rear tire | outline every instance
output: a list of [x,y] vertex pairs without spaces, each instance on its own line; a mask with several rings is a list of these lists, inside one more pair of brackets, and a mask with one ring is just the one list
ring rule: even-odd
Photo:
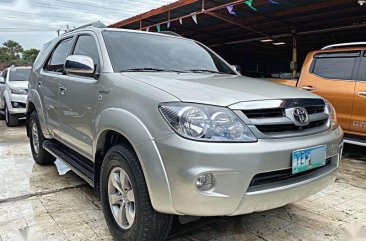
[[156,212],[152,207],[148,191],[143,172],[138,159],[136,155],[130,147],[122,145],[116,145],[109,150],[105,157],[101,168],[100,189],[103,211],[106,221],[113,236],[115,241],[131,241],[135,240],[144,241],[160,241],[165,240],[170,230],[172,224],[173,216]]
[[8,109],[6,105],[5,108],[5,117],[6,125],[9,127],[14,127],[19,125],[19,121],[18,117],[14,116],[15,115],[10,114]]
[[37,164],[42,165],[46,165],[54,163],[54,162],[56,158],[46,151],[43,147],[43,143],[45,140],[39,121],[37,113],[35,111],[31,113],[29,121],[30,142],[33,158]]

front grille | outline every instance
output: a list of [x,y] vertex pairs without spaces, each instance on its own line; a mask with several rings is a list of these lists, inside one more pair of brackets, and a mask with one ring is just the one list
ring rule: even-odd
[[[315,134],[327,130],[329,126],[329,115],[326,109],[324,100],[320,99],[286,99],[282,100],[270,100],[247,102],[243,104],[243,108],[239,108],[247,118],[247,122],[255,135],[259,138],[282,138],[294,136],[300,136],[304,131],[307,134]],[[304,121],[306,123],[300,123],[299,117],[296,111],[300,111],[304,109],[306,110],[304,114],[307,115],[308,119]]]
[[309,107],[305,107],[305,108],[307,111],[309,115],[319,113],[323,113],[325,110],[325,106],[307,106]]
[[244,110],[243,113],[249,118],[269,118],[280,117],[284,117],[285,115],[284,109],[280,108],[276,108],[278,109],[264,109],[248,110]]
[[305,126],[297,126],[293,124],[270,125],[256,125],[257,129],[263,133],[270,134],[272,133],[287,132],[301,131],[305,130],[322,126],[327,123],[327,119],[323,119],[325,120],[321,120],[310,122],[309,125]]
[[249,187],[257,186],[271,183],[289,179],[294,178],[305,175],[325,167],[326,166],[328,166],[331,162],[331,158],[328,158],[325,165],[317,168],[300,173],[296,174],[292,174],[292,168],[288,169],[277,171],[262,173],[255,175],[250,184]]

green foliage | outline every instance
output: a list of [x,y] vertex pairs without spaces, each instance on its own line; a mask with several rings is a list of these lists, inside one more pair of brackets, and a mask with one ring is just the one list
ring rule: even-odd
[[37,49],[32,48],[32,49],[27,50],[23,51],[23,59],[26,61],[31,62],[33,63],[40,51]]
[[6,54],[12,59],[15,59],[20,57],[20,55],[23,51],[23,49],[21,45],[15,41],[11,40],[9,40],[5,42],[4,41],[3,45],[5,49]]
[[9,40],[5,42],[0,47],[0,63],[4,66],[9,66],[13,64],[16,65],[25,65],[32,64],[37,56],[39,52],[39,50],[33,48],[28,50],[24,50],[22,46],[17,42],[12,40]]

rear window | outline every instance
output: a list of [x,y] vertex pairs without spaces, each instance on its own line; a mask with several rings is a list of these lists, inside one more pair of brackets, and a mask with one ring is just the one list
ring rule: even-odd
[[326,53],[318,54],[314,56],[314,60],[312,66],[312,70],[311,72],[321,77],[329,79],[352,80],[353,72],[356,59],[360,56],[360,52],[345,52],[343,53]]
[[12,69],[11,71],[10,69],[9,81],[28,81],[30,75],[31,69]]

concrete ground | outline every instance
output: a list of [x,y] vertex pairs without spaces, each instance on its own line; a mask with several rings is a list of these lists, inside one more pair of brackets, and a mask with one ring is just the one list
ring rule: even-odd
[[[19,234],[25,235],[30,232],[43,236],[35,240],[94,240],[112,240],[102,214],[100,200],[93,192],[92,188],[72,172],[59,176],[56,167],[52,165],[46,167],[35,164],[32,158],[24,124],[15,128],[6,128],[4,121],[0,121],[0,241],[17,240]],[[345,154],[341,163],[339,174],[335,183],[323,191],[304,200],[274,210],[235,217],[204,218],[193,223],[182,225],[175,221],[169,239],[173,241],[222,240],[339,240],[344,231],[351,223],[366,223],[366,148],[346,145]]]

